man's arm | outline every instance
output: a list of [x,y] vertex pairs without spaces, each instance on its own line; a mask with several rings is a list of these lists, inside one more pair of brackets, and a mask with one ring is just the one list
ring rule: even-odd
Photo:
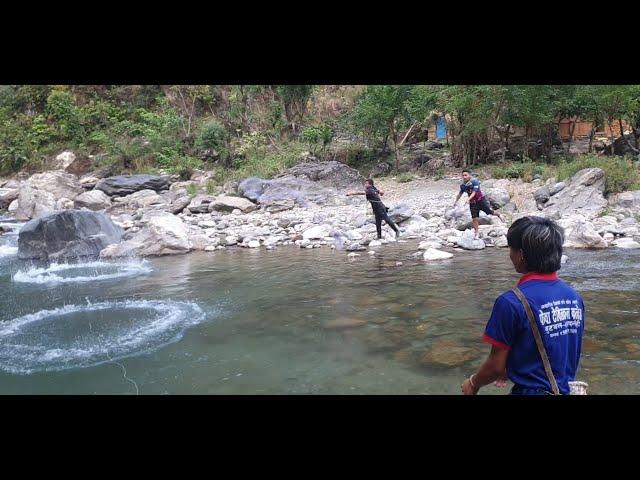
[[366,193],[364,192],[349,192],[345,195],[347,196],[360,195],[366,195]]
[[475,191],[469,196],[468,201],[470,203],[472,199],[476,196],[476,191]]
[[454,201],[454,206],[456,205],[463,193],[464,192],[460,191],[456,198],[455,203]]
[[473,395],[477,394],[480,388],[495,381],[506,377],[506,366],[509,350],[493,346],[488,357],[476,373],[472,375],[472,380],[466,379],[462,385],[462,392],[466,395]]

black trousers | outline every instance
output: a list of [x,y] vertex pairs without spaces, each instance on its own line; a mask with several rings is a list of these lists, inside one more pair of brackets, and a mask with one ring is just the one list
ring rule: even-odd
[[383,219],[395,232],[398,232],[398,228],[388,215],[385,209],[374,209],[375,220],[378,239],[382,237],[382,223]]

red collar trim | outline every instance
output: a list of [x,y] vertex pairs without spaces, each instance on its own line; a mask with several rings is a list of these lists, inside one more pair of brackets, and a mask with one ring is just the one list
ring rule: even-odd
[[547,281],[551,281],[558,280],[558,276],[557,272],[547,273],[529,272],[521,277],[517,285],[520,285],[528,281],[537,280]]

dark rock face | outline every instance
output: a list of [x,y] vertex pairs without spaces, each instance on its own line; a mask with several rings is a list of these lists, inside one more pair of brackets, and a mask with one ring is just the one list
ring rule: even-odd
[[110,218],[102,213],[83,210],[67,210],[49,214],[27,222],[19,233],[18,244],[18,257],[22,259],[46,259],[73,258],[99,255],[100,251],[110,244],[120,242],[124,231],[112,222]]
[[104,192],[110,196],[125,196],[139,191],[148,189],[156,191],[168,190],[170,182],[168,177],[156,175],[122,175],[102,179],[96,184],[95,188]]

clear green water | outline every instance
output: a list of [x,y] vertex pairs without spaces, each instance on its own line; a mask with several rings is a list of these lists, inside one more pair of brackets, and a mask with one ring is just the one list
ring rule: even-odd
[[[16,238],[10,235],[0,238],[0,394],[265,394],[459,394],[460,382],[482,362],[490,348],[479,340],[496,296],[512,286],[520,276],[512,270],[505,248],[456,253],[453,259],[429,264],[412,258],[418,241],[384,246],[374,258],[364,253],[350,261],[344,251],[283,247],[273,251],[241,249],[129,262],[125,265],[94,262],[83,268],[26,264],[8,253]],[[587,308],[585,343],[579,378],[590,382],[590,393],[640,393],[640,302],[636,296],[640,286],[640,252],[611,249],[603,252],[567,250],[570,260],[559,273],[583,294]],[[334,321],[366,321],[354,328],[329,328]],[[483,389],[482,394],[504,394],[508,391],[491,386]]]

